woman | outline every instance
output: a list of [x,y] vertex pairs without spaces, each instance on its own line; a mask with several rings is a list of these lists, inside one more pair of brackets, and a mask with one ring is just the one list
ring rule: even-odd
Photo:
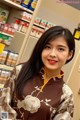
[[44,33],[40,38],[35,46],[30,58],[29,59],[26,63],[16,66],[16,67],[12,74],[10,78],[8,78],[7,82],[2,91],[1,97],[0,100],[1,104],[0,106],[1,112],[1,116],[5,111],[7,114],[8,119],[15,120],[71,120],[73,117],[73,111],[74,107],[73,100],[73,94],[71,90],[68,85],[66,85],[63,79],[64,75],[64,73],[61,69],[64,65],[71,61],[74,55],[75,51],[75,42],[73,36],[69,30],[68,29],[61,26],[55,26],[44,32]]

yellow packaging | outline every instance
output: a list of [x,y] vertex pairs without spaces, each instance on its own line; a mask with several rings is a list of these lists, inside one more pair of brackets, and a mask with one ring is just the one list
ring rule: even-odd
[[1,43],[0,44],[0,55],[2,53],[5,47],[5,44]]

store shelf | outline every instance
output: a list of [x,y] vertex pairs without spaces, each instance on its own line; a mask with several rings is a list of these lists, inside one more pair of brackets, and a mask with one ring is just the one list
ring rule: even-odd
[[41,25],[35,23],[32,25],[34,25],[40,28],[45,29],[45,27]]
[[0,33],[11,37],[15,37],[14,36],[6,33],[0,31]]
[[13,69],[13,67],[5,65],[0,64],[0,69],[3,69],[12,71]]
[[16,4],[16,3],[9,0],[0,0],[0,2],[1,2],[8,5],[9,6],[14,8],[23,10],[28,12],[32,14],[33,14],[33,11],[30,10],[26,8],[21,6],[22,5]]
[[22,18],[16,18],[15,16],[15,18],[20,20],[26,22],[30,23],[30,21]]
[[[46,27],[35,23],[33,25],[38,27],[42,29],[46,29]],[[26,19],[22,18],[15,17],[15,18],[20,20],[26,22],[30,23],[30,21]]]

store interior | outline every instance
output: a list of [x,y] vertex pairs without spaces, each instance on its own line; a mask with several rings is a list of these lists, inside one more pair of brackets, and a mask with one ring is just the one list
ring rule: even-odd
[[[73,31],[79,27],[79,31],[80,29],[80,4],[79,0],[77,2],[77,3],[68,3],[68,0],[61,1],[57,0],[49,0],[51,1],[45,0],[38,0],[38,1],[34,10],[31,8],[26,8],[22,6],[21,7],[21,3],[17,3],[16,0],[12,1],[13,0],[0,0],[0,12],[0,16],[2,15],[1,13],[6,13],[6,18],[0,18],[0,43],[5,44],[1,53],[0,54],[0,76],[3,69],[3,74],[7,69],[7,75],[9,75],[9,71],[11,71],[16,64],[27,61],[29,58],[33,48],[34,48],[34,46],[44,31],[53,26],[60,25],[70,29],[73,34],[75,32]],[[74,101],[75,105],[74,114],[74,120],[80,120],[80,31],[79,33],[79,39],[75,39],[76,45],[76,49],[74,59],[69,63],[63,67],[64,73],[65,71],[65,76],[64,78],[66,83],[70,86],[73,91],[74,95]],[[6,58],[7,54],[9,57]],[[0,48],[1,50],[1,46]]]

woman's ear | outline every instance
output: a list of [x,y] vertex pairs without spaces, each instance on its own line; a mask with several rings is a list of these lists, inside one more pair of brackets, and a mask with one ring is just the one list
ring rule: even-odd
[[68,59],[67,60],[71,59],[73,55],[73,50],[71,50],[68,55]]

